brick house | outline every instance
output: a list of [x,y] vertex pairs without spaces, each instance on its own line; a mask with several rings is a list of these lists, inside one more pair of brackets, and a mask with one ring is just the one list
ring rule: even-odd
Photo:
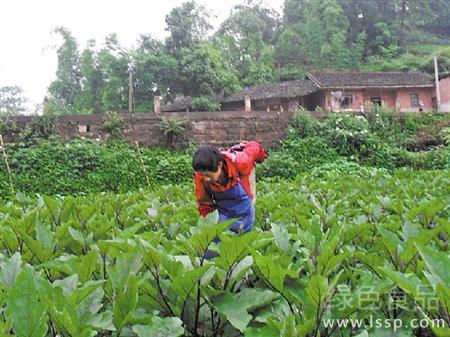
[[[304,80],[288,81],[250,86],[237,93],[224,97],[217,97],[222,105],[222,111],[296,111],[300,109],[312,111],[318,108],[323,111],[349,111],[370,112],[374,105],[381,105],[395,109],[400,112],[409,112],[432,111],[436,103],[436,96],[434,80],[430,75],[419,72],[314,72],[308,74]],[[187,111],[191,109],[191,99],[187,97],[178,97],[175,102],[162,106],[160,111]],[[450,86],[450,77],[443,82],[442,87]],[[450,103],[450,97],[441,94],[441,102],[444,103],[444,98]]]
[[299,110],[300,106],[306,109],[310,96],[320,90],[311,80],[294,80],[275,83],[254,85],[243,89],[242,91],[220,99],[222,106],[222,110],[226,111],[231,110],[240,110],[245,111],[246,102],[247,100],[247,109],[258,111],[287,111],[291,112]]
[[[295,80],[282,82],[266,84],[262,84],[246,87],[241,91],[225,97],[218,97],[221,104],[221,111],[245,111],[247,106],[247,111],[297,111],[302,106],[306,106],[307,96],[319,90],[313,82],[309,80]],[[161,105],[160,111],[164,112],[175,112],[188,111],[192,109],[192,99],[187,96],[177,96],[174,101],[167,104]]]
[[433,97],[435,97],[435,85],[432,77],[426,74],[419,72],[372,72],[368,73],[362,72],[342,72],[336,73],[317,72],[308,74],[307,78],[315,83],[315,85],[321,89],[313,100],[313,104],[321,107],[328,111],[370,111],[373,106],[377,104],[391,108],[395,108],[398,112],[409,112],[432,111],[433,107]]

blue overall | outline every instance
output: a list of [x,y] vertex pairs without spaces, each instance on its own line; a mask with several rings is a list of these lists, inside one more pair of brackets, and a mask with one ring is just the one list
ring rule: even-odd
[[252,200],[248,195],[242,185],[239,179],[236,185],[224,192],[220,192],[212,191],[214,201],[219,214],[219,222],[222,222],[232,218],[240,218],[229,226],[231,230],[237,233],[245,233],[252,230],[255,217],[255,212]]
[[[224,192],[210,191],[214,200],[216,209],[218,210],[219,216],[219,223],[233,218],[237,218],[239,219],[230,225],[230,230],[239,234],[248,232],[252,230],[255,217],[255,212],[253,203],[251,199],[245,191],[239,179],[236,185]],[[207,249],[205,252],[205,258],[209,260],[217,256],[217,254]],[[216,237],[213,241],[216,243],[220,243],[220,238]]]

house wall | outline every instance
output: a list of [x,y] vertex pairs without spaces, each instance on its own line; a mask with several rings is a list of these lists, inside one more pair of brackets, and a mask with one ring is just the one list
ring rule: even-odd
[[363,103],[363,90],[342,90],[342,97],[348,96],[351,97],[351,101],[347,107],[342,107],[341,102],[333,96],[334,90],[326,90],[325,94],[326,96],[326,107],[328,111],[360,111],[361,107]]
[[424,103],[424,107],[423,111],[428,112],[432,111],[433,107],[432,99],[434,88],[400,88],[397,92],[397,110],[401,112],[419,112],[419,107],[412,107],[410,95],[414,93],[418,95],[419,99]]
[[441,102],[441,111],[448,112],[450,112],[450,76],[446,78],[439,81],[440,96]]
[[243,99],[242,102],[234,102],[222,103],[221,110],[224,111],[244,111],[245,109],[245,102]]
[[[342,90],[342,97],[351,96],[352,100],[347,108],[342,107],[340,100],[336,99],[332,94],[334,90],[324,90],[321,92],[325,95],[324,104],[320,106],[328,111],[361,111],[361,107],[363,104],[365,112],[370,112],[373,106],[372,99],[374,97],[380,97],[382,106],[383,105],[390,108],[395,108],[401,112],[419,112],[419,107],[412,108],[410,94],[415,93],[424,104],[424,111],[432,111],[432,102],[433,88],[412,88],[386,89],[381,88],[377,89],[352,89]],[[319,102],[318,95],[313,101]]]
[[[284,98],[262,99],[258,100],[252,99],[251,102],[252,111],[263,111],[270,112],[283,111],[293,112],[299,110],[299,106],[303,106],[303,97],[296,97],[294,98]],[[240,102],[222,103],[222,111],[244,111],[245,106],[244,101]]]
[[305,97],[305,102],[304,106],[306,110],[312,111],[316,110],[316,106],[322,108],[322,110],[326,111],[327,109],[326,99],[326,95],[324,90],[320,90]]
[[372,99],[375,97],[381,97],[381,104],[386,107],[391,108],[395,108],[396,106],[397,94],[397,90],[378,88],[380,89],[366,89],[362,90],[363,96],[363,102],[365,111],[370,112],[372,109],[373,104]]
[[287,111],[288,109],[288,104],[287,100],[280,98],[271,98],[273,99],[252,100],[252,110],[259,111]]

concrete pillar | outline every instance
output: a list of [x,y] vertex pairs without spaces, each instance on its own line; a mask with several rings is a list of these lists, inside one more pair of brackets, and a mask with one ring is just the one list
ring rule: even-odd
[[154,112],[158,114],[161,112],[160,97],[161,96],[154,96]]
[[245,101],[245,112],[251,112],[251,102],[250,97],[249,95],[245,95],[244,97]]

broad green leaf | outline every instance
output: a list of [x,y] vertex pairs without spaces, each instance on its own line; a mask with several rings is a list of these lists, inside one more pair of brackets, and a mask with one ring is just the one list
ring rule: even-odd
[[234,268],[232,273],[231,274],[230,279],[230,283],[233,284],[234,282],[238,280],[252,267],[253,263],[253,257],[251,256],[247,256],[239,262]]
[[416,244],[417,249],[424,260],[427,267],[435,278],[445,285],[450,288],[450,257],[445,254],[427,247]]
[[297,337],[297,331],[296,327],[295,316],[291,315],[290,315],[284,320],[283,325],[281,331],[281,336],[286,337]]
[[195,296],[195,289],[197,285],[200,280],[204,275],[212,266],[210,265],[203,265],[203,266],[196,268],[193,270],[188,270],[183,273],[181,277],[178,277],[172,280],[172,288],[181,299],[183,301],[189,296]]
[[416,276],[412,274],[404,274],[400,272],[391,270],[386,267],[378,269],[390,278],[401,288],[411,296],[416,297],[420,288],[424,286],[420,279]]
[[84,236],[83,233],[76,229],[72,227],[69,227],[68,229],[70,234],[74,240],[81,244],[83,246],[85,245],[86,241]]
[[53,251],[56,245],[56,241],[52,232],[39,220],[37,220],[36,223],[36,236],[37,238],[45,248],[50,250]]
[[64,295],[67,296],[71,295],[75,288],[77,287],[78,283],[78,276],[79,275],[75,274],[60,280],[56,280],[53,282],[53,286],[56,287],[61,287],[63,290]]
[[266,325],[262,327],[249,327],[245,329],[244,336],[247,337],[280,337],[280,330],[274,326],[272,325]]
[[[90,319],[99,312],[103,305],[102,301],[105,293],[102,287],[98,286],[96,288],[78,302],[76,310],[77,310],[77,314],[81,321],[86,321]],[[73,300],[68,300],[71,302]]]
[[24,266],[18,276],[14,286],[8,294],[7,309],[7,316],[12,320],[12,329],[17,337],[42,337],[46,336],[48,328],[46,321],[47,321],[47,317],[44,305],[38,301],[38,298],[33,268],[29,266]]
[[0,283],[4,285],[9,287],[13,287],[17,276],[19,273],[21,269],[21,256],[19,252],[16,252],[9,260],[0,264]]
[[275,239],[275,242],[282,252],[284,252],[286,255],[291,256],[296,252],[299,246],[299,242],[290,243],[291,237],[289,233],[286,225],[273,223],[271,225],[271,230]]
[[48,261],[43,264],[43,267],[47,268],[51,270],[70,275],[76,273],[78,257],[74,255],[64,255],[65,254],[62,255],[56,259]]
[[210,213],[205,217],[200,217],[198,221],[198,226],[201,227],[208,227],[216,225],[218,221],[219,217],[218,211],[215,211]]
[[115,265],[111,267],[107,266],[107,270],[111,280],[113,287],[116,292],[122,291],[126,284],[128,279],[131,274],[136,274],[142,265],[142,252],[138,251],[139,252],[131,252],[127,254],[123,254],[118,257]]
[[[33,239],[32,237],[25,232],[22,228],[16,227],[15,228],[11,227],[16,234],[16,235],[20,237],[34,256],[35,256],[41,264],[49,260],[53,257],[53,249],[45,248],[42,243],[38,240]],[[23,253],[22,256],[23,258]]]
[[195,229],[195,233],[188,239],[184,243],[189,245],[195,252],[199,257],[202,257],[209,246],[215,238],[232,224],[234,220],[232,219],[226,221],[211,225],[210,224],[201,226]]
[[324,276],[320,275],[313,275],[309,280],[305,291],[308,297],[309,301],[316,309],[321,307],[323,305],[330,295],[330,291],[328,287],[328,280]]
[[72,305],[76,306],[77,305],[81,302],[87,297],[88,297],[99,288],[101,289],[101,287],[105,281],[104,280],[98,281],[92,281],[92,280],[83,284],[81,287],[74,289],[70,296],[68,298],[68,302]]
[[113,305],[113,323],[117,330],[121,331],[122,329],[128,322],[135,310],[137,304],[138,298],[138,279],[133,275],[128,278],[128,281],[126,287],[123,292],[117,293]]
[[246,288],[237,294],[229,293],[225,293],[213,299],[214,305],[219,312],[224,315],[227,319],[234,327],[243,332],[253,317],[248,312],[248,311],[262,307],[270,303],[279,297],[279,295],[269,290],[261,290]]
[[244,235],[239,236],[235,236],[221,235],[221,241],[219,245],[219,256],[214,259],[214,263],[218,266],[222,268],[227,271],[236,266],[237,263],[245,257],[249,253],[249,249],[252,245],[257,236],[257,232],[251,232]]
[[314,318],[310,319],[304,319],[298,326],[297,324],[297,329],[298,337],[304,337],[309,336],[310,333],[314,330],[316,326],[316,322]]
[[104,311],[94,316],[90,319],[88,320],[88,324],[98,329],[101,329],[109,331],[116,331],[116,328],[114,327],[113,320],[113,313],[110,311]]
[[280,268],[277,263],[272,257],[260,255],[259,253],[254,253],[253,256],[256,266],[255,270],[263,279],[270,287],[274,287],[278,292],[283,292],[284,288],[284,280],[286,276],[293,278],[297,278],[298,276],[297,272],[293,270],[284,268]]
[[331,309],[332,309],[334,317],[339,318],[346,318],[352,314],[362,309],[363,307],[370,311],[370,305],[378,306],[381,296],[387,294],[394,284],[389,278],[373,279],[371,275],[368,274],[358,279],[358,282],[355,289],[351,289],[347,284],[343,284],[337,285],[337,290],[333,297]]
[[449,288],[442,284],[438,284],[436,287],[436,293],[438,297],[439,302],[440,302],[447,313],[449,313],[450,311],[450,288]]
[[159,318],[161,317],[154,316],[151,323],[146,325],[133,325],[133,331],[140,337],[178,337],[184,334],[183,322],[179,318],[175,317]]
[[81,256],[79,257],[79,261],[77,261],[78,266],[77,267],[77,272],[79,279],[81,283],[84,283],[91,279],[92,274],[96,271],[99,259],[100,258],[98,252],[95,250],[91,250],[87,255]]
[[422,230],[420,227],[420,226],[413,222],[407,221],[405,221],[405,222],[402,229],[403,236],[405,241],[407,241],[411,239],[411,238],[415,238],[418,237]]
[[144,258],[144,263],[149,267],[154,268],[158,268],[161,262],[161,260],[159,254],[157,250],[151,246],[147,247],[145,249],[143,260]]

